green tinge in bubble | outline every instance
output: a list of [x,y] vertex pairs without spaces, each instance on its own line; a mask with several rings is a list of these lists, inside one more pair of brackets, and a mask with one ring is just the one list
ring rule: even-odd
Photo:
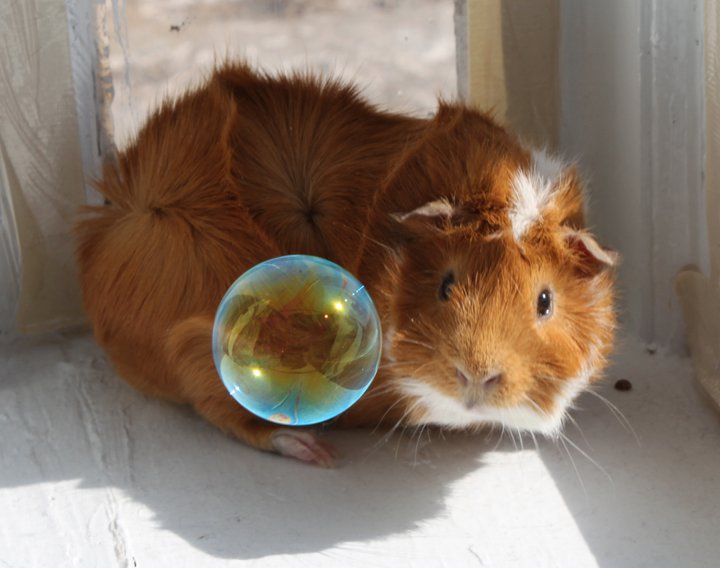
[[213,341],[216,364],[222,379],[232,396],[255,414],[273,421],[292,424],[310,424],[334,417],[356,401],[368,387],[378,367],[380,354],[381,332],[377,313],[366,290],[352,275],[326,260],[304,256],[291,256],[270,260],[250,270],[235,282],[222,301],[216,317]]

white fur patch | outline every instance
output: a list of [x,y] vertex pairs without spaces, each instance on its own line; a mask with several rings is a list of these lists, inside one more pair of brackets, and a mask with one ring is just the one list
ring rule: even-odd
[[556,397],[554,402],[556,410],[556,426],[551,433],[557,433],[562,426],[567,412],[572,407],[572,403],[583,390],[589,385],[590,379],[595,372],[589,369],[584,369],[578,377],[565,382],[561,391]]
[[428,384],[418,379],[404,379],[399,382],[399,387],[404,394],[414,399],[425,414],[418,422],[441,426],[462,429],[483,424],[492,424],[523,431],[536,432],[549,436],[557,435],[562,426],[568,409],[577,395],[585,389],[594,371],[589,367],[585,367],[579,376],[565,382],[562,390],[556,398],[553,410],[548,414],[530,404],[522,404],[508,408],[485,406],[469,409],[459,400],[442,393]]
[[551,156],[544,150],[533,150],[532,155],[533,164],[530,172],[524,171],[517,171],[512,182],[512,203],[509,214],[514,238],[519,241],[529,228],[541,218],[543,209],[550,203],[554,187],[565,168],[565,164],[557,158]]

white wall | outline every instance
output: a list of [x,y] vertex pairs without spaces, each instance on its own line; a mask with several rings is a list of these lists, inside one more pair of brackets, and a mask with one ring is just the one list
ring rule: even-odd
[[562,95],[561,148],[570,157],[578,157],[583,171],[591,181],[590,219],[605,242],[621,251],[623,258],[620,278],[624,322],[647,340],[683,348],[684,334],[680,309],[674,291],[674,277],[688,263],[708,267],[702,184],[702,7],[700,2],[668,0],[561,0],[561,91]]

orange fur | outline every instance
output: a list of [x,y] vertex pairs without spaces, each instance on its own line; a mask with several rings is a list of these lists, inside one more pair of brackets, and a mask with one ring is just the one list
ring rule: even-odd
[[[556,180],[552,202],[519,242],[513,238],[509,214],[517,172],[532,168],[532,153],[489,117],[458,104],[441,104],[435,117],[424,120],[379,111],[361,99],[352,87],[303,75],[270,77],[241,64],[225,64],[200,88],[160,107],[114,165],[107,165],[98,187],[111,204],[94,208],[77,224],[78,255],[85,305],[97,338],[124,379],[142,391],[189,404],[220,428],[261,449],[288,448],[273,442],[278,427],[255,419],[229,397],[215,371],[211,351],[212,316],[223,293],[242,272],[267,258],[294,253],[321,255],[350,269],[368,286],[381,315],[390,350],[370,391],[337,422],[347,426],[374,425],[382,421],[437,422],[434,412],[406,387],[409,379],[471,407],[475,399],[502,409],[529,402],[542,412],[552,413],[566,381],[581,373],[593,356],[592,378],[601,371],[613,340],[612,273],[588,234],[583,233],[580,182],[570,168]],[[550,285],[557,299],[554,317],[539,323],[534,315],[536,297],[541,287]],[[437,290],[449,270],[457,278],[448,301],[439,300]],[[476,381],[492,370],[500,371],[503,379],[491,391]],[[429,214],[421,207],[441,199],[448,214]],[[457,379],[460,366],[473,379],[469,385]]]

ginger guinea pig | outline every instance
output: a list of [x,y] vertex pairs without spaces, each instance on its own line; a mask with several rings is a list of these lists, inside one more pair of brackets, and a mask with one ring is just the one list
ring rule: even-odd
[[211,339],[214,312],[227,287],[244,271],[267,258],[294,253],[323,256],[346,267],[364,282],[377,304],[385,332],[383,360],[375,382],[359,402],[334,421],[340,427],[375,426],[382,423],[464,428],[492,425],[547,434],[558,432],[573,398],[602,373],[614,336],[613,277],[614,253],[601,247],[584,228],[582,185],[574,169],[542,152],[527,147],[486,115],[459,104],[440,104],[435,117],[425,120],[379,111],[363,100],[351,86],[306,75],[275,76],[259,73],[245,65],[228,63],[218,68],[202,87],[160,107],[96,185],[110,204],[89,209],[77,226],[79,267],[85,305],[97,339],[123,378],[144,392],[188,404],[220,428],[255,447],[329,466],[335,451],[311,431],[283,427],[260,420],[239,406],[225,389],[214,368]]

